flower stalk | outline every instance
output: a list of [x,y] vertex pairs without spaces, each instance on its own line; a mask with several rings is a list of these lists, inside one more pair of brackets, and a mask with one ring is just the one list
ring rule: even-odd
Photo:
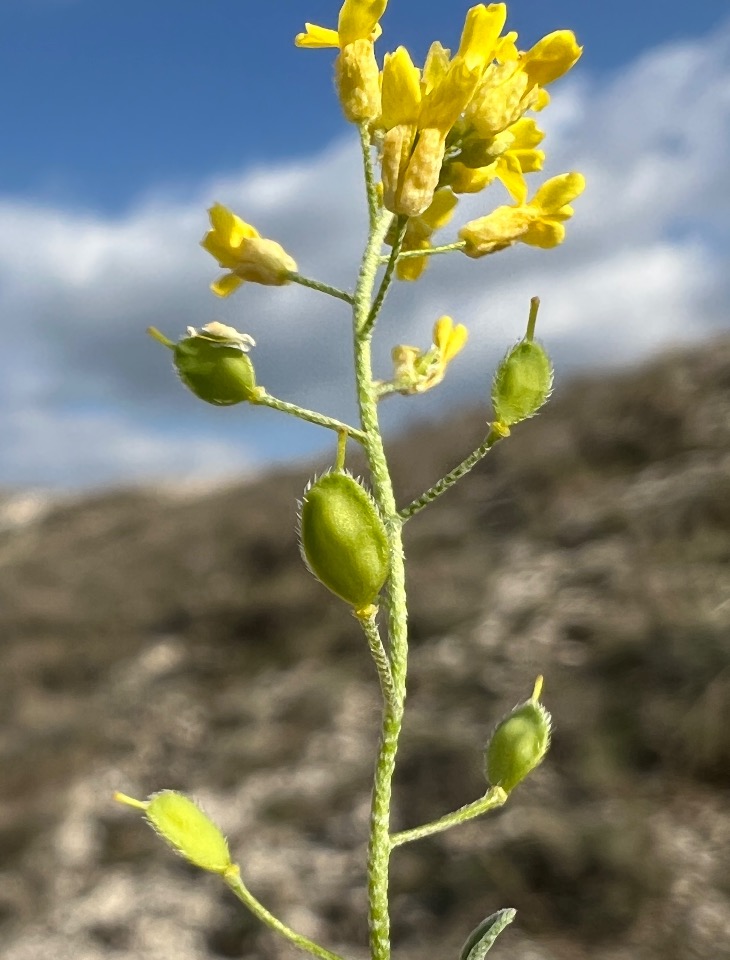
[[[388,0],[344,0],[335,28],[308,23],[295,41],[299,47],[335,49],[335,84],[344,117],[358,129],[369,227],[353,293],[301,274],[291,253],[219,202],[209,208],[210,228],[200,243],[225,272],[210,286],[216,297],[227,298],[250,282],[274,288],[294,283],[347,304],[351,311],[354,375],[359,424],[353,425],[277,397],[258,384],[250,352],[254,337],[216,321],[190,328],[177,343],[152,326],[149,335],[170,351],[181,382],[201,400],[219,406],[268,407],[338,434],[333,467],[310,481],[302,495],[299,526],[301,553],[310,571],[330,593],[349,606],[362,631],[377,672],[382,698],[381,724],[374,766],[367,856],[368,917],[370,960],[391,960],[390,857],[398,847],[465,823],[503,805],[513,789],[542,762],[550,744],[550,717],[540,702],[541,677],[530,697],[497,725],[485,753],[488,789],[482,797],[422,826],[393,832],[391,822],[393,782],[405,709],[408,661],[408,616],[403,526],[459,482],[517,425],[537,413],[550,396],[553,373],[549,355],[534,337],[539,299],[532,298],[526,333],[507,353],[492,378],[492,414],[484,441],[448,473],[405,507],[397,503],[377,407],[385,396],[418,395],[439,386],[468,342],[467,326],[444,314],[435,320],[429,349],[398,342],[392,349],[392,379],[376,379],[373,367],[373,338],[392,283],[418,281],[432,256],[457,253],[475,260],[521,243],[546,250],[563,242],[573,202],[583,190],[584,178],[576,171],[557,175],[530,194],[525,177],[543,169],[543,132],[526,113],[541,111],[550,102],[546,87],[572,67],[582,53],[571,31],[556,31],[526,50],[517,48],[515,32],[504,32],[508,11],[505,3],[477,4],[468,11],[455,55],[435,41],[420,68],[402,46],[378,60],[375,48]],[[272,914],[247,889],[222,833],[191,799],[169,790],[139,802],[119,793],[118,799],[141,811],[172,848],[200,868],[218,874],[249,911],[288,942],[320,960],[343,958],[294,931]],[[433,236],[459,214],[460,194],[484,192],[495,180],[504,186],[512,200],[459,227],[455,242],[432,243]],[[489,917],[469,939],[468,957],[481,959],[514,914],[506,909],[497,924]],[[345,467],[349,437],[363,448],[371,490]]]

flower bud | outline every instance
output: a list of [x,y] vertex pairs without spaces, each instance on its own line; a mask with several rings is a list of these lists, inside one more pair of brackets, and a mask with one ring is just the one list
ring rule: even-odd
[[485,754],[487,779],[490,785],[500,787],[509,794],[543,759],[550,744],[551,716],[539,700],[543,678],[538,676],[532,697],[516,707],[497,725],[487,746]]
[[553,381],[553,369],[546,351],[539,343],[531,339],[524,339],[509,351],[497,369],[492,386],[492,401],[497,422],[507,428],[536,414],[549,398]]
[[346,119],[351,122],[358,123],[375,119],[381,113],[381,102],[379,72],[372,41],[365,39],[356,39],[343,46],[335,64],[337,86],[340,100]]
[[355,478],[342,470],[318,477],[305,491],[300,510],[300,531],[302,555],[309,569],[328,589],[354,608],[356,612],[363,611],[374,603],[387,577],[389,569],[389,552],[385,528],[372,497]]
[[257,392],[254,367],[246,351],[255,343],[251,337],[221,323],[209,323],[198,332],[193,327],[188,328],[188,335],[174,346],[174,364],[183,383],[199,398],[214,405],[230,405],[255,399]]
[[179,854],[197,867],[214,873],[225,874],[233,868],[227,841],[220,830],[191,799],[180,793],[168,789],[152,795],[147,801],[138,801],[119,793],[115,794],[115,799],[134,807],[144,810],[147,820],[162,838]]

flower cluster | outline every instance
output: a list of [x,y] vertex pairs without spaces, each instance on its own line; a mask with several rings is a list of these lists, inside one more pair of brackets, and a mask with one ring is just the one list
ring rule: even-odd
[[[479,192],[498,180],[514,202],[460,228],[461,249],[471,257],[479,257],[519,242],[546,247],[558,245],[564,237],[563,221],[573,214],[569,203],[584,190],[583,176],[573,173],[550,179],[529,202],[525,175],[542,169],[545,155],[539,147],[544,136],[534,119],[524,114],[543,110],[550,98],[546,88],[575,65],[582,52],[571,30],[554,31],[524,52],[518,48],[516,32],[504,32],[507,15],[506,3],[479,4],[468,9],[458,49],[454,55],[438,42],[433,43],[420,69],[403,46],[385,54],[379,70],[373,47],[388,0],[344,0],[336,31],[310,24],[294,41],[301,47],[334,47],[339,50],[336,66],[337,88],[346,119],[365,126],[379,151],[382,181],[380,195],[383,208],[409,221],[401,237],[401,251],[424,251],[424,257],[411,257],[398,263],[397,276],[404,280],[416,280],[425,268],[432,234],[451,219],[460,194]],[[396,243],[393,229],[386,242]]]

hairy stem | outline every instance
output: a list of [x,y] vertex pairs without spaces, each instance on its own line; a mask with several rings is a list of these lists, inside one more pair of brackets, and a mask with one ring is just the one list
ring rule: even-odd
[[340,289],[319,281],[305,277],[297,273],[291,272],[288,276],[290,281],[311,289],[321,292],[352,305],[353,299],[352,295]]
[[403,522],[411,517],[438,498],[469,472],[480,460],[484,458],[496,443],[507,435],[494,424],[484,442],[457,466],[444,477],[398,513]]
[[374,496],[385,525],[389,544],[390,568],[386,600],[388,613],[389,647],[393,686],[393,699],[384,702],[380,741],[374,774],[367,867],[368,877],[368,913],[371,960],[390,960],[390,922],[388,901],[390,844],[390,815],[393,775],[404,706],[407,662],[407,617],[402,529],[387,463],[378,417],[377,392],[372,378],[371,315],[374,284],[384,238],[391,220],[390,214],[385,213],[372,225],[362,261],[354,297],[353,314],[355,369],[360,420],[365,439],[363,443],[370,471]]
[[279,399],[264,392],[256,396],[252,402],[269,407],[276,410],[293,415],[301,419],[340,433],[344,432],[350,437],[361,443],[365,443],[365,435],[361,430],[319,413]]
[[[399,253],[398,260],[410,259],[416,257],[428,257],[436,255],[448,253],[457,250],[463,250],[465,246],[465,241],[456,241],[448,244],[415,250],[411,250]],[[379,258],[379,263],[384,264],[390,260],[390,255],[384,255]]]
[[361,619],[361,626],[368,642],[369,648],[378,672],[383,700],[393,706],[397,703],[389,657],[382,642],[376,618],[376,613],[368,617]]
[[374,230],[378,217],[378,198],[372,159],[372,146],[367,123],[358,124],[362,154],[369,219],[370,233]]
[[229,869],[223,876],[224,881],[237,898],[261,921],[273,930],[290,941],[295,946],[321,960],[344,960],[340,956],[322,947],[308,938],[295,932],[272,914],[252,895],[242,881],[238,866]]
[[452,812],[430,823],[391,835],[391,843],[393,847],[444,831],[473,819],[489,811],[502,806],[507,800],[507,793],[500,787],[493,787],[483,797]]
[[396,234],[393,244],[390,257],[388,259],[386,269],[380,284],[374,301],[369,311],[364,331],[368,332],[372,329],[381,309],[387,293],[390,287],[395,269],[405,236],[408,221],[408,217],[399,217],[396,226]]

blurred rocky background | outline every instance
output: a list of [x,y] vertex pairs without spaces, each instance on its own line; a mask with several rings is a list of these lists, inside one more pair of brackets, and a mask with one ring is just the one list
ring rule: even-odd
[[[620,375],[563,385],[543,415],[519,428],[467,479],[407,525],[413,646],[408,712],[397,779],[394,823],[400,829],[431,819],[482,794],[481,750],[496,719],[530,693],[536,673],[543,672],[556,731],[549,759],[514,795],[505,810],[395,852],[392,897],[395,955],[402,960],[455,960],[468,931],[497,907],[515,906],[519,915],[492,953],[496,960],[723,960],[730,951],[730,339]],[[246,485],[197,492],[173,487],[60,500],[8,493],[0,499],[0,956],[5,960],[277,960],[297,953],[252,919],[213,876],[201,874],[172,855],[133,812],[110,801],[114,788],[140,797],[168,786],[191,792],[226,831],[250,889],[291,925],[354,960],[366,957],[364,853],[372,760],[378,725],[378,686],[365,644],[347,610],[306,573],[295,537],[296,500],[312,470],[302,465]],[[454,465],[484,437],[484,410],[420,427],[390,445],[401,501],[405,503]]]

